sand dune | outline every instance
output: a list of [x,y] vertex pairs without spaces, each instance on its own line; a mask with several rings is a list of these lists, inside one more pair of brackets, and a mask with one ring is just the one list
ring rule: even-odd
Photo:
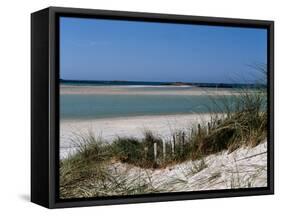
[[[126,176],[127,180],[139,178],[145,181],[149,181],[152,185],[150,186],[160,191],[171,192],[188,191],[211,190],[256,187],[267,187],[267,142],[264,142],[253,148],[240,148],[231,153],[224,151],[206,157],[200,160],[194,161],[189,161],[162,169],[144,169],[120,163],[116,163],[112,164],[112,174],[119,176]],[[204,166],[200,165],[203,159]]]

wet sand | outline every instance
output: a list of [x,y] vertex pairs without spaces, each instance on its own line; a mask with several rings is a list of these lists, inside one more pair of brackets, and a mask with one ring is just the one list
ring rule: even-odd
[[[239,94],[237,90],[233,89],[219,88],[204,88],[185,86],[145,86],[147,87],[141,86],[82,86],[60,85],[60,94],[66,95],[67,94],[72,94],[95,95],[188,95],[195,95],[193,96],[202,95],[212,95],[216,96],[223,95],[232,95]],[[153,90],[149,90],[149,88],[153,88]]]

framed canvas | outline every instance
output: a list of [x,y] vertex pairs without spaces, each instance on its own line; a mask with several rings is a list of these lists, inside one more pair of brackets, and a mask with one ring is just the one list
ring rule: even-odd
[[273,114],[274,22],[268,21],[176,15],[51,7],[31,14],[31,120],[32,124],[31,145],[31,202],[50,208],[180,200],[274,194]]

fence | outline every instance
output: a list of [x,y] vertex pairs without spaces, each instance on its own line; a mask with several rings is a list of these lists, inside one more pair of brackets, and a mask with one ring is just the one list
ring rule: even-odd
[[[192,128],[189,132],[187,131],[182,131],[173,133],[171,137],[167,137],[162,139],[161,142],[155,142],[153,145],[153,149],[154,161],[159,164],[160,163],[167,160],[168,159],[174,158],[186,154],[188,148],[190,147],[189,138],[195,135],[200,137],[202,133],[209,134],[211,130],[211,124],[208,122],[206,126],[204,128],[199,124],[198,123],[197,128]],[[146,155],[148,154],[148,148],[145,149]]]

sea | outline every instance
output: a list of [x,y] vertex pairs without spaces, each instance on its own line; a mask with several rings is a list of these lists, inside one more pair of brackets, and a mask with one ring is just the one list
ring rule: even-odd
[[[229,95],[227,96],[191,95],[177,94],[179,95],[153,94],[154,91],[160,92],[175,91],[179,92],[183,91],[187,92],[193,88],[192,86],[184,86],[163,85],[163,83],[142,83],[134,83],[130,84],[126,83],[105,83],[85,83],[61,82],[61,85],[72,87],[91,86],[103,88],[115,86],[129,92],[133,91],[138,92],[138,91],[152,93],[150,94],[134,94],[136,95],[125,94],[60,94],[60,119],[92,119],[111,118],[137,116],[166,115],[203,113],[214,112],[223,112],[225,102],[231,103],[238,97]],[[217,88],[216,91],[225,91],[225,88]]]

